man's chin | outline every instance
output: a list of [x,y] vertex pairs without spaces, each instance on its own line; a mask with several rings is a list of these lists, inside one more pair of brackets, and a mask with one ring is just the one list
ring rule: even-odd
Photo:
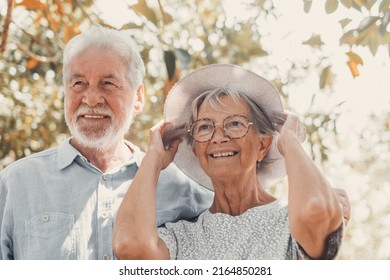
[[115,145],[115,140],[117,137],[117,135],[111,135],[98,136],[100,137],[94,136],[95,137],[83,135],[79,133],[73,133],[73,139],[77,144],[77,145],[82,147],[83,148],[92,149],[100,151],[106,150],[107,149],[113,145]]
[[98,131],[92,130],[89,128],[88,130],[84,130],[79,127],[75,126],[69,126],[73,139],[76,143],[76,144],[82,148],[95,149],[93,150],[103,151],[108,149],[118,144],[122,140],[124,139],[124,135],[128,129],[130,125],[117,128],[112,126],[106,129],[101,129]]

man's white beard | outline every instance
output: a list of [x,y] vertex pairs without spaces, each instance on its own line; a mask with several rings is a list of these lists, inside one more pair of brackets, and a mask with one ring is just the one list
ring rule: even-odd
[[[103,129],[97,133],[96,134],[96,130],[90,133],[85,133],[77,124],[75,118],[71,123],[67,122],[69,128],[74,138],[82,147],[96,150],[100,152],[106,150],[122,141],[126,132],[128,131],[131,125],[133,119],[132,116],[132,112],[126,112],[126,120],[122,123],[115,125],[115,117],[111,109],[107,108],[103,110],[96,110],[93,108],[87,111],[84,107],[84,111],[91,113],[94,112],[104,113],[108,113],[111,117],[112,124],[107,128]],[[79,108],[75,115],[77,120],[77,116],[82,109],[83,108]]]
[[107,130],[102,133],[102,136],[87,135],[78,130],[78,127],[74,123],[70,129],[75,140],[83,147],[96,150],[100,152],[105,150],[115,143],[122,139],[124,134],[116,133],[113,124]]

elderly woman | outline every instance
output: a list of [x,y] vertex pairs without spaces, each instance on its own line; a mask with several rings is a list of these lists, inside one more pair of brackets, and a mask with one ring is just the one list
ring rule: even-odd
[[[302,124],[294,114],[284,115],[279,95],[271,83],[254,73],[237,66],[218,64],[202,68],[188,75],[178,82],[168,96],[165,107],[165,124],[159,124],[151,129],[148,150],[132,184],[125,197],[119,210],[115,227],[113,244],[117,258],[128,259],[334,259],[341,243],[343,225],[342,212],[336,193],[301,146],[306,134]],[[194,221],[181,221],[166,224],[160,228],[156,228],[156,187],[159,174],[173,160],[190,177],[215,192],[213,204]],[[288,177],[288,201],[287,206],[265,190],[283,177],[286,172]],[[163,144],[163,135],[172,134],[180,138],[180,130],[185,124],[188,129],[187,143],[176,139]]]

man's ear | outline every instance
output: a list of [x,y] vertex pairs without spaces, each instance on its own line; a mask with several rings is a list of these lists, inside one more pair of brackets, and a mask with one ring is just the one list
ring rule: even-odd
[[258,154],[258,156],[257,160],[260,161],[264,158],[271,146],[272,145],[273,137],[269,135],[263,136],[265,135],[261,135],[260,137],[259,135],[260,141],[260,146]]
[[134,114],[137,115],[141,113],[143,109],[145,103],[144,94],[144,86],[142,83],[137,89],[137,90],[133,107],[134,109]]

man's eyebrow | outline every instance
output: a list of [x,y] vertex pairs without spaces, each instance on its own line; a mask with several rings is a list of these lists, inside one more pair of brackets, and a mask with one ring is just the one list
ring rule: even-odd
[[71,75],[69,80],[80,78],[84,77],[84,75],[77,73],[75,73]]
[[119,79],[118,75],[117,75],[114,73],[109,73],[111,74],[107,74],[103,76],[103,78],[110,79],[114,79],[118,80]]
[[[117,74],[113,73],[108,73],[110,74],[103,75],[102,78],[107,79],[121,80],[120,79],[120,78]],[[85,75],[78,73],[73,73],[70,77],[68,81],[70,81],[74,79],[85,78]]]

